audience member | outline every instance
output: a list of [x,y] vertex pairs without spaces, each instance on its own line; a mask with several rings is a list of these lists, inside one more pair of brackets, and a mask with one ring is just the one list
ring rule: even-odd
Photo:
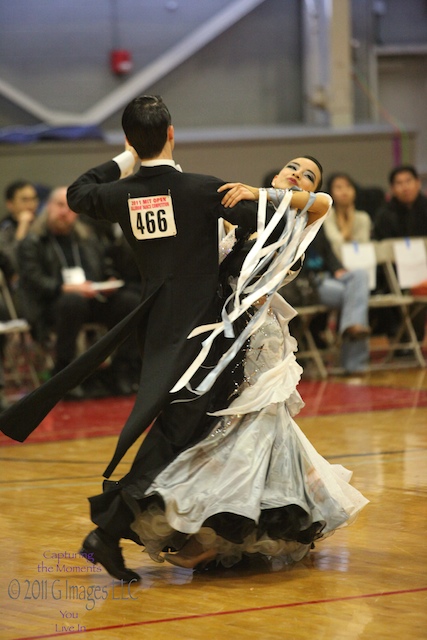
[[[342,339],[341,352],[341,366],[346,374],[362,373],[366,371],[369,358],[369,344],[368,340],[370,333],[368,321],[368,311],[369,291],[368,272],[362,269],[351,271],[345,270],[335,253],[322,227],[307,250],[301,272],[296,279],[300,281],[306,278],[314,285],[321,303],[331,308],[339,311],[338,331]],[[291,304],[296,305],[291,296],[292,288],[288,284],[283,291],[284,298]],[[314,335],[322,329],[311,322],[311,328]],[[298,322],[298,318],[291,322]],[[320,337],[316,336],[318,343]]]
[[79,214],[79,220],[91,229],[91,230],[98,238],[101,243],[107,248],[111,246],[111,244],[115,242],[115,229],[114,224],[108,221],[104,220],[96,220],[85,214]]
[[119,225],[113,225],[114,233],[114,240],[110,242],[106,249],[106,254],[111,260],[114,268],[118,275],[125,283],[124,287],[132,290],[140,295],[142,286],[141,275],[139,270],[131,248],[124,235]]
[[[25,307],[24,314],[32,326],[36,339],[42,342],[53,329],[56,335],[56,351],[54,361],[54,373],[66,367],[75,357],[77,337],[84,323],[103,323],[110,329],[137,306],[140,296],[132,291],[118,288],[116,275],[105,255],[105,248],[89,228],[77,219],[78,215],[69,209],[66,197],[67,187],[59,187],[52,191],[45,209],[33,224],[30,233],[19,243],[18,252],[20,283]],[[112,360],[111,369],[113,376],[113,393],[130,393],[134,391],[134,369],[132,365],[138,351],[135,342],[129,339],[118,348]],[[111,286],[101,292],[94,286],[94,282],[103,282],[111,279]],[[77,389],[73,395],[76,399],[85,395],[83,389]]]
[[29,181],[19,180],[8,185],[5,190],[5,201],[7,213],[0,223],[0,246],[10,259],[15,272],[18,272],[17,255],[17,247],[19,242],[28,234],[30,226],[35,218],[37,209],[39,204],[39,200],[36,188]]
[[415,168],[411,165],[401,165],[393,169],[389,176],[391,199],[382,206],[375,215],[374,230],[374,237],[378,240],[390,238],[415,237],[427,236],[427,197],[421,192],[421,181]]
[[[421,191],[421,181],[415,167],[411,165],[401,165],[394,168],[389,175],[391,198],[384,206],[379,209],[375,217],[374,228],[374,237],[378,240],[394,238],[415,237],[427,236],[427,198]],[[417,338],[420,342],[424,340],[427,309],[422,308],[414,315],[413,323]],[[387,325],[387,334],[393,335],[399,324],[396,311],[391,310],[383,319]],[[385,288],[385,282],[380,285]]]
[[350,176],[344,173],[335,173],[328,178],[326,190],[332,197],[333,201],[333,206],[329,214],[324,223],[324,227],[325,233],[335,252],[340,259],[341,255],[341,248],[343,243],[352,242],[357,242],[361,243],[368,242],[371,238],[371,233],[372,223],[371,218],[367,212],[357,210],[355,206],[357,186]]

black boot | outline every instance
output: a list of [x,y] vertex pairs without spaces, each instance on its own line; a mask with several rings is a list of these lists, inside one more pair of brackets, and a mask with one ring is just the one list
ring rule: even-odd
[[101,536],[98,530],[92,530],[84,540],[80,554],[84,555],[89,561],[95,564],[99,563],[104,567],[106,571],[116,579],[121,580],[125,583],[134,582],[139,582],[141,578],[137,573],[125,567],[123,556],[118,542],[111,538],[105,536]]

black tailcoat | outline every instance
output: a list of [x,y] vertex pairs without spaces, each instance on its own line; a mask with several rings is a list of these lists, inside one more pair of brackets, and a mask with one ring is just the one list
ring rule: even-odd
[[[120,169],[113,160],[84,173],[68,189],[68,199],[71,210],[97,218],[119,223],[136,259],[143,283],[143,300],[138,308],[78,361],[71,364],[57,376],[0,416],[0,428],[9,436],[21,441],[25,439],[66,391],[95,369],[105,356],[136,326],[142,351],[142,368],[139,389],[134,407],[121,433],[115,453],[104,474],[108,478],[128,449],[158,416],[155,426],[137,456],[137,460],[145,459],[144,451],[149,450],[153,476],[181,450],[202,436],[200,426],[212,400],[211,394],[183,403],[173,403],[178,399],[189,398],[189,392],[170,394],[170,390],[198,353],[204,336],[186,339],[192,329],[198,325],[217,321],[219,308],[218,287],[218,218],[223,217],[249,231],[256,230],[257,207],[255,203],[242,202],[232,209],[225,209],[221,204],[222,195],[217,190],[224,182],[214,177],[181,172],[169,165],[143,167],[133,176],[120,180]],[[176,225],[176,236],[144,240],[135,238],[130,221],[128,198],[171,195]]]

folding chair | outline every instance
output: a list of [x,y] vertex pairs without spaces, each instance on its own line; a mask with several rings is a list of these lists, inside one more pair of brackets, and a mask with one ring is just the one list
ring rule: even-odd
[[[369,309],[393,308],[398,311],[399,324],[397,332],[393,338],[387,337],[386,356],[381,362],[371,363],[370,370],[417,365],[425,368],[426,364],[416,336],[411,317],[412,308],[414,303],[414,297],[402,291],[396,274],[395,263],[394,240],[384,240],[379,242],[360,243],[357,250],[351,251],[351,268],[373,268],[380,267],[384,274],[388,286],[389,292],[380,294],[371,293],[369,300]],[[398,350],[412,350],[414,357],[412,361],[408,360],[397,362],[394,358]],[[370,353],[384,351],[384,345],[375,345],[375,340],[370,339]],[[343,246],[343,263],[349,257]],[[367,266],[368,255],[373,259]]]
[[[383,308],[392,307],[397,309],[399,313],[399,326],[395,336],[389,339],[389,343],[385,360],[377,368],[383,368],[391,363],[398,349],[412,350],[414,357],[413,361],[399,362],[399,366],[410,366],[415,364],[421,367],[427,366],[412,323],[411,312],[415,300],[412,295],[402,292],[396,273],[395,266],[396,262],[395,257],[393,240],[384,240],[375,243],[375,249],[377,264],[382,267],[390,292],[385,294],[371,295],[369,303],[370,308]],[[397,366],[395,361],[392,366]]]
[[27,320],[18,317],[14,303],[5,278],[4,274],[0,269],[0,294],[10,319],[0,323],[0,335],[6,336],[6,341],[4,361],[5,369],[5,376],[21,385],[25,379],[29,379],[34,387],[38,387],[40,383],[38,375],[32,359],[32,351],[31,347],[32,343],[31,328]]
[[326,379],[328,375],[324,360],[324,355],[323,350],[319,349],[316,343],[310,328],[310,323],[317,314],[330,313],[331,309],[325,305],[319,304],[309,306],[297,307],[295,309],[299,315],[296,317],[300,319],[301,333],[299,343],[302,342],[301,337],[305,342],[307,346],[304,350],[298,350],[296,354],[297,359],[308,359],[313,361],[321,378]]

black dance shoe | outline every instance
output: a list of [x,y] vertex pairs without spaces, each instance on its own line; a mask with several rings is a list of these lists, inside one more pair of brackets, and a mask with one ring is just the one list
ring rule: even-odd
[[123,556],[120,547],[117,542],[113,541],[106,543],[95,530],[88,534],[83,543],[80,553],[94,564],[100,563],[110,575],[124,583],[135,582],[139,582],[141,579],[137,573],[125,567]]

